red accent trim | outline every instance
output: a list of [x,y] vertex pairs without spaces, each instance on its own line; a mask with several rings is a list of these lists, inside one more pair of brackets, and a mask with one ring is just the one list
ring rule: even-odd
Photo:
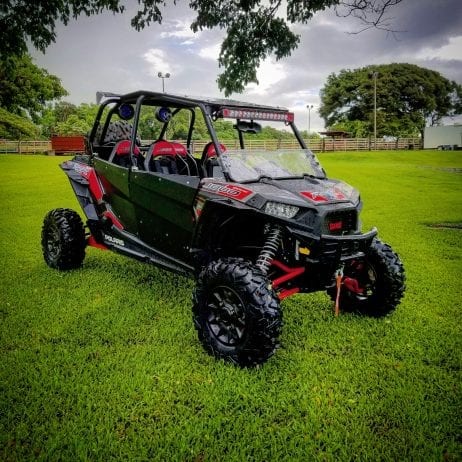
[[304,267],[291,268],[285,265],[281,262],[277,260],[273,260],[272,265],[283,271],[285,274],[273,280],[272,283],[273,288],[276,288],[282,284],[304,273],[306,268]]
[[295,287],[291,289],[286,289],[279,292],[278,297],[281,301],[282,300],[299,292],[301,290],[297,287]]
[[89,184],[89,189],[92,194],[99,203],[103,198],[104,192],[102,187],[95,172],[94,168],[84,164],[77,162],[72,162],[71,164],[73,169],[79,174],[87,180]]
[[108,246],[107,248],[105,245],[98,242],[96,240],[93,236],[94,235],[90,235],[87,240],[87,245],[93,247],[103,250],[108,250]]
[[[297,277],[305,272],[305,267],[290,268],[281,262],[277,260],[273,260],[272,265],[285,273],[281,276],[277,278],[272,281],[272,285],[273,289],[275,289],[282,284]],[[299,287],[294,287],[289,289],[282,289],[278,294],[279,299],[282,300],[301,291]]]
[[112,211],[105,211],[104,213],[103,211],[103,216],[107,217],[110,221],[111,219],[112,224],[119,229],[123,230],[124,228],[123,226],[117,218]]
[[89,188],[91,193],[92,193],[96,200],[98,202],[102,201],[104,194],[102,187],[100,183],[96,174],[95,170],[92,168],[88,175],[87,179],[89,183]]
[[343,280],[343,284],[349,291],[360,295],[364,293],[364,289],[360,287],[358,281],[355,279],[347,277],[346,276]]
[[324,196],[323,195],[316,192],[304,191],[299,193],[310,200],[317,203],[322,202],[327,202],[330,200]]

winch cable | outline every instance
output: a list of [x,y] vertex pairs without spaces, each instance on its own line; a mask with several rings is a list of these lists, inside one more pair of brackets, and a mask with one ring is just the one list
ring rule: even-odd
[[335,275],[336,277],[336,289],[337,289],[335,302],[334,313],[335,317],[338,317],[340,312],[340,296],[342,283],[343,275],[343,269],[338,269]]

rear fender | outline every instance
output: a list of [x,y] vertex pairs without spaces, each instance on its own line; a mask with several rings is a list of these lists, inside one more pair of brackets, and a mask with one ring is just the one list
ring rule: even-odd
[[102,202],[104,193],[103,189],[97,177],[95,170],[91,166],[71,160],[63,163],[61,167],[70,180],[71,185],[83,211],[89,220],[98,220],[98,216],[95,205]]

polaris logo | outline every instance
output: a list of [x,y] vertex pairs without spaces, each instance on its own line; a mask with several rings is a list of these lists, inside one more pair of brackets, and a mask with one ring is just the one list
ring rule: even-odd
[[113,244],[121,246],[125,246],[124,241],[122,240],[106,234],[104,234],[104,238],[106,242],[107,241]]

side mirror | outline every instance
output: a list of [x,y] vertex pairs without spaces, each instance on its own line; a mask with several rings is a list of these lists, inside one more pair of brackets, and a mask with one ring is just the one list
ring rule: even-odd
[[255,122],[251,121],[252,122],[244,121],[238,121],[234,126],[234,128],[241,132],[248,133],[256,134],[260,133],[262,129],[261,125]]

